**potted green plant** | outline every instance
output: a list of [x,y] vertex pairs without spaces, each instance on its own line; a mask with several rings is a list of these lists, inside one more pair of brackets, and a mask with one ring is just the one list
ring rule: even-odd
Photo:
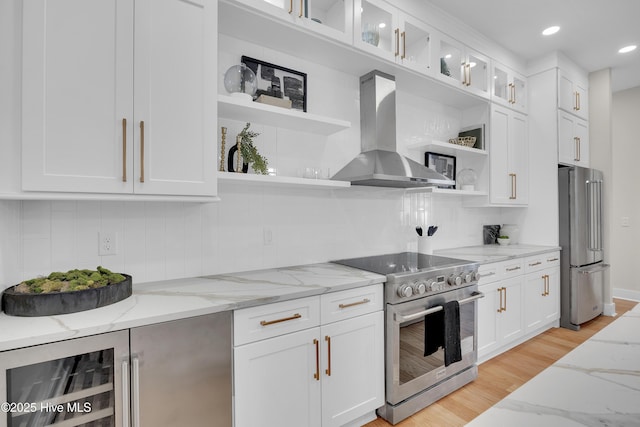
[[497,239],[498,244],[503,245],[507,245],[510,243],[510,239],[509,236],[504,235],[500,235]]
[[242,131],[238,134],[239,142],[239,148],[243,161],[249,164],[257,174],[267,175],[268,171],[268,162],[266,158],[260,154],[253,143],[253,139],[259,135],[259,133],[249,130],[250,123],[246,123],[246,125]]

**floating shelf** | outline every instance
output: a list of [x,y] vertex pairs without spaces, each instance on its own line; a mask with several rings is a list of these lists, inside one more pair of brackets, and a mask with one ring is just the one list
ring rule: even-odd
[[330,189],[333,188],[348,188],[351,186],[350,182],[342,181],[337,181],[325,179],[313,179],[293,177],[264,175],[224,172],[218,173],[218,181],[220,184],[229,183],[246,183],[263,184],[272,186],[318,188]]
[[346,121],[303,112],[293,109],[289,109],[255,102],[239,98],[218,94],[218,116],[224,118],[234,120],[259,123],[293,130],[325,135],[329,135],[347,129],[351,127],[351,123]]
[[489,155],[486,150],[467,147],[465,146],[453,144],[447,142],[435,140],[431,140],[429,141],[419,142],[408,144],[406,148],[413,150],[432,151],[449,155],[455,155],[461,153],[466,153],[484,156]]

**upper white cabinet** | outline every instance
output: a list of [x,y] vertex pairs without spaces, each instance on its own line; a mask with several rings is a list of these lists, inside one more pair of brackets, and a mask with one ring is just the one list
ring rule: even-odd
[[584,167],[588,167],[590,158],[589,151],[589,137],[588,122],[559,109],[558,114],[558,159],[559,163]]
[[434,73],[439,79],[455,86],[460,87],[474,94],[488,99],[490,95],[489,86],[489,78],[490,62],[489,58],[477,52],[454,39],[440,33],[434,44],[435,52],[434,58],[439,62],[438,71]]
[[492,101],[525,113],[527,112],[527,82],[526,77],[501,64],[494,61],[493,65],[491,95],[492,95]]
[[582,82],[561,69],[558,69],[558,108],[571,113],[583,119],[588,119],[588,84]]
[[216,76],[217,2],[209,0],[184,1],[176,0],[115,0],[98,2],[50,0],[25,2],[23,16],[23,48],[22,189],[29,191],[211,196],[216,194],[215,142],[216,138]]
[[352,39],[353,0],[237,0],[238,2],[246,4],[265,13],[269,14],[288,22],[305,27],[311,30],[350,44]]
[[423,22],[401,11],[391,4],[381,0],[355,0],[354,31],[354,45],[365,51],[369,52],[424,74],[431,74],[432,66],[432,47],[431,42],[434,30]]
[[490,200],[491,204],[512,205],[526,205],[528,201],[528,123],[527,116],[504,107],[492,104],[491,111],[491,135],[489,152],[491,165],[490,170]]

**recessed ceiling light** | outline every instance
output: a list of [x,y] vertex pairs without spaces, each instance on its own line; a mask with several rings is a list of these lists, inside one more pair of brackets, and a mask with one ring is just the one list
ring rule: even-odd
[[627,53],[632,51],[636,49],[638,47],[635,45],[630,45],[625,47],[624,47],[618,50],[620,51],[617,52],[622,53]]
[[559,26],[552,26],[548,28],[547,28],[544,30],[543,30],[542,34],[546,36],[554,34],[558,32],[560,28]]

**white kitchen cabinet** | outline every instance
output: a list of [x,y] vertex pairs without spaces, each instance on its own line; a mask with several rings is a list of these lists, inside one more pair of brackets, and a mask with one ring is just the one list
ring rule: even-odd
[[561,110],[558,110],[558,162],[562,164],[589,167],[590,157],[589,132],[587,121]]
[[524,287],[524,305],[525,327],[527,333],[558,321],[560,317],[560,256],[559,252],[554,252],[527,258],[525,261],[526,281]]
[[526,205],[528,201],[528,121],[527,116],[504,107],[492,104],[491,109],[491,134],[489,151],[490,155],[490,200],[491,204],[508,205]]
[[494,61],[493,64],[491,98],[492,102],[497,103],[527,114],[527,81],[526,77],[507,67]]
[[469,92],[487,99],[490,97],[490,87],[489,83],[490,59],[486,56],[474,50],[452,38],[442,33],[438,33],[437,38],[434,42],[434,61],[439,62],[436,66],[437,70],[434,74],[437,78],[447,83],[464,89]]
[[558,71],[558,108],[575,115],[583,119],[588,120],[588,84],[573,76],[560,68]]
[[175,0],[116,0],[90,3],[82,1],[39,1],[25,3],[23,17],[22,189],[26,191],[212,196],[216,193],[215,144],[216,138],[216,66],[217,20],[217,2],[209,0],[186,2]]
[[235,426],[341,426],[365,416],[384,404],[384,342],[382,300],[382,284],[367,287],[235,311],[234,376],[235,402]]
[[353,6],[353,0],[235,0],[238,2],[288,23],[303,27],[328,37],[351,44],[352,40]]
[[420,20],[403,12],[390,3],[382,0],[355,0],[354,9],[354,45],[363,50],[377,55],[423,74],[431,74],[433,66],[432,47],[432,38],[435,30]]

